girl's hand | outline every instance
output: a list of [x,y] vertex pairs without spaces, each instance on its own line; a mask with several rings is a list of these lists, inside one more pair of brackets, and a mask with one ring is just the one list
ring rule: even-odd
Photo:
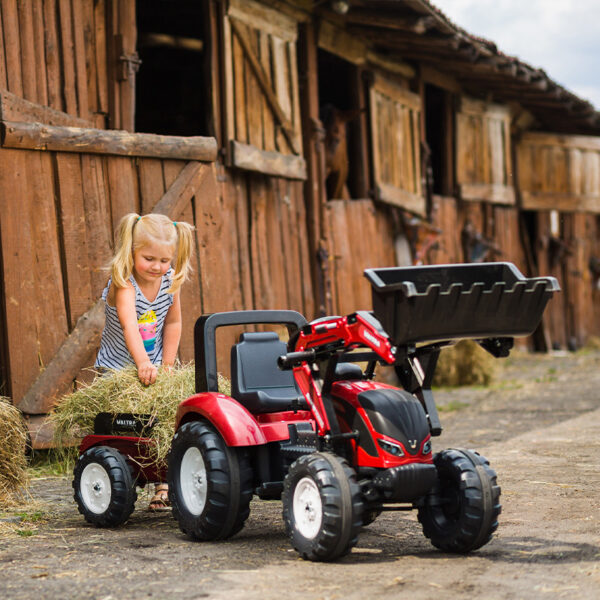
[[138,377],[141,383],[145,385],[150,385],[155,383],[158,371],[158,368],[148,360],[138,366]]

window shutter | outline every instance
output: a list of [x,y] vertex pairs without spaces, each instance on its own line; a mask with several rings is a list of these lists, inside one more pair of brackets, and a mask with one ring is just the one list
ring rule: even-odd
[[297,22],[283,13],[249,0],[232,0],[224,19],[225,95],[226,136],[229,142],[230,163],[235,167],[295,179],[306,179],[306,168],[302,153],[301,126],[296,58]]
[[559,135],[546,133],[527,133],[522,136],[517,147],[518,179],[523,208],[530,210],[582,211],[600,213],[600,137]]
[[426,209],[422,188],[420,148],[420,125],[421,103],[420,96],[405,89],[376,74],[370,90],[371,123],[375,188],[377,200],[398,206],[415,213],[423,215]]
[[510,142],[510,115],[508,107],[500,106],[462,97],[456,115],[456,180],[459,187],[459,195],[463,200],[482,201],[511,205],[515,203],[515,196],[513,187]]

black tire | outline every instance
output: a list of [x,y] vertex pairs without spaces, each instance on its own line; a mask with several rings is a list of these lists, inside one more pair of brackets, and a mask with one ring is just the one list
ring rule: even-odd
[[86,521],[100,527],[116,527],[126,522],[134,509],[137,498],[136,488],[131,469],[123,455],[113,448],[105,446],[97,446],[89,449],[78,457],[74,470],[74,479],[72,484],[74,489],[74,498],[77,504],[79,512],[83,515]]
[[501,511],[500,499],[500,488],[497,484],[496,474],[486,459],[474,451],[453,449],[449,449],[435,454],[434,460],[438,473],[438,481],[431,492],[425,499],[425,503],[418,511],[418,517],[424,533],[435,547],[448,552],[463,553],[478,549],[489,542],[498,525],[498,517]]
[[[315,561],[330,561],[347,554],[356,543],[362,522],[363,501],[355,472],[342,457],[326,452],[317,452],[300,457],[292,464],[284,481],[284,488],[282,498],[284,523],[292,545],[303,558]],[[303,518],[308,512],[314,510],[314,515]]]
[[[252,496],[252,472],[247,454],[244,449],[228,447],[221,436],[208,422],[195,421],[184,424],[175,434],[170,452],[168,473],[169,493],[174,516],[183,532],[192,539],[207,541],[229,538],[240,531],[249,515],[249,506]],[[196,468],[197,482],[191,478],[192,470]]]

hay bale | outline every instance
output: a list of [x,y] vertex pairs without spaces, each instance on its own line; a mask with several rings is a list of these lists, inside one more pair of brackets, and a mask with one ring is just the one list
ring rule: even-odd
[[[174,432],[175,415],[179,403],[195,393],[195,370],[193,364],[178,365],[169,371],[160,368],[155,384],[148,386],[142,385],[137,376],[137,370],[133,366],[97,377],[93,382],[62,398],[49,417],[55,428],[55,445],[70,454],[74,454],[73,444],[92,432],[95,416],[101,412],[142,414],[152,416],[156,423],[149,432],[142,434],[153,439],[151,461],[160,464],[164,464]],[[229,382],[219,374],[219,390],[226,394],[230,394]]]
[[27,443],[27,430],[21,412],[13,406],[8,398],[0,397],[0,505],[7,506],[18,500],[26,490],[29,481],[27,471],[26,447]]
[[440,354],[433,382],[435,386],[444,386],[453,387],[465,385],[487,385],[493,381],[496,368],[496,359],[472,340],[462,340],[455,345],[443,348]]

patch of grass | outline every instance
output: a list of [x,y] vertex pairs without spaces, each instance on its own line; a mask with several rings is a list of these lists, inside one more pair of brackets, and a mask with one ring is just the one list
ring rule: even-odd
[[72,474],[74,463],[74,453],[67,453],[63,451],[56,451],[52,449],[50,450],[41,450],[35,451],[31,460],[28,470],[31,478],[39,478],[63,476]]
[[16,534],[21,537],[29,537],[33,536],[37,534],[37,531],[32,529],[20,528],[22,529],[16,529]]
[[467,403],[456,400],[454,400],[445,404],[437,406],[438,412],[452,412],[460,410],[470,405]]

